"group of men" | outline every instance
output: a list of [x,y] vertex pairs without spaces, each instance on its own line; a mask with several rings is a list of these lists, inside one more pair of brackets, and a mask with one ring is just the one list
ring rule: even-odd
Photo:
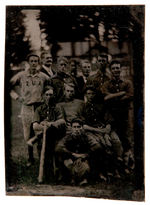
[[[92,65],[90,61],[84,58],[80,63],[73,59],[68,60],[66,57],[59,57],[56,65],[54,67],[52,57],[50,53],[46,51],[39,56],[33,53],[29,55],[27,59],[29,68],[13,76],[10,82],[11,88],[10,94],[14,99],[19,101],[22,105],[21,113],[23,128],[24,138],[28,148],[28,160],[27,167],[31,166],[34,162],[33,149],[34,144],[37,144],[40,162],[44,168],[44,174],[41,181],[50,179],[82,185],[87,183],[91,180],[102,180],[106,181],[112,177],[120,178],[122,174],[130,173],[131,163],[133,164],[133,141],[129,132],[128,119],[128,115],[133,96],[133,88],[130,80],[123,80],[120,78],[121,64],[118,60],[113,60],[108,65],[108,56],[104,54],[97,55],[97,60],[95,64],[94,73],[92,71]],[[15,87],[17,84],[21,87],[20,94],[15,91]]]

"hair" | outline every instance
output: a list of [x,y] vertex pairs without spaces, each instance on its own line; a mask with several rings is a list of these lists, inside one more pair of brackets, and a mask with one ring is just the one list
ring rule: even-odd
[[96,95],[96,90],[93,85],[89,85],[87,86],[86,86],[84,90],[84,94],[86,94],[87,91],[90,90],[94,92]]
[[54,88],[52,86],[48,85],[44,87],[43,93],[44,93],[49,90],[53,90],[54,92]]
[[64,90],[66,85],[75,89],[75,86],[73,82],[69,80],[65,80],[64,85]]
[[77,61],[77,60],[72,58],[69,60],[69,64],[70,63],[74,62],[76,65]]
[[73,123],[79,123],[82,127],[83,125],[83,121],[79,118],[74,118],[73,120],[72,118],[71,125],[72,127]]
[[85,63],[91,64],[91,63],[88,59],[84,59],[82,60],[81,61],[81,66],[82,68],[82,64]]
[[33,56],[38,58],[39,63],[40,62],[40,58],[37,54],[33,53],[29,54],[27,57],[27,61],[29,61],[29,58]]
[[108,62],[108,55],[104,53],[102,54],[98,54],[97,57],[98,59],[99,56],[107,59]]
[[121,67],[121,62],[118,60],[112,60],[110,64],[109,63],[109,67],[111,70],[111,66],[115,64],[120,64]]
[[67,58],[63,56],[61,58],[60,56],[57,60],[57,64],[60,64],[60,61],[65,61],[67,65],[69,63]]
[[50,54],[52,58],[52,56],[51,53],[47,51],[44,51],[41,53],[41,57],[42,59],[45,54]]

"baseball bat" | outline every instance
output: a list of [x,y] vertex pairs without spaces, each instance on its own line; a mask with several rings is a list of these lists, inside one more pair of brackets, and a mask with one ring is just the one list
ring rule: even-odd
[[46,125],[44,128],[43,135],[42,146],[40,158],[39,174],[38,178],[38,182],[41,183],[43,182],[43,178],[44,168],[45,152],[46,144]]

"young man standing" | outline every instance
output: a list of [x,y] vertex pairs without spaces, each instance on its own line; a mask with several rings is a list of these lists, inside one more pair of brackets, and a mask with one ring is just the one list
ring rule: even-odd
[[130,104],[133,98],[133,88],[132,84],[130,80],[124,80],[124,81],[120,79],[121,65],[120,61],[113,60],[110,65],[110,69],[112,74],[112,79],[104,83],[102,90],[103,93],[105,97],[104,98],[107,108],[113,117],[114,119],[114,128],[116,128],[116,131],[122,143],[125,154],[125,156],[132,152],[131,151],[133,147],[133,139],[131,139],[130,131],[128,121],[129,117],[128,115],[130,107]]
[[[23,131],[25,142],[29,141],[30,136],[30,132],[31,126],[32,123],[35,110],[42,102],[43,101],[42,97],[44,88],[49,82],[48,76],[38,70],[40,70],[39,60],[40,62],[39,56],[35,54],[30,54],[27,58],[27,60],[29,64],[29,69],[18,73],[17,75],[13,76],[11,80],[10,81],[12,90],[11,90],[10,94],[12,98],[21,102],[22,106],[21,111],[21,115],[23,127]],[[27,166],[31,166],[32,165],[34,161],[33,154],[33,148],[29,146],[28,147],[28,161]],[[20,95],[15,91],[15,87],[17,84],[21,88]]]
[[96,64],[97,66],[97,70],[98,70],[96,74],[92,75],[89,79],[87,83],[89,85],[93,85],[93,86],[98,92],[100,91],[102,86],[103,86],[104,82],[105,82],[111,77],[108,75],[107,68],[108,60],[108,56],[105,54],[101,53],[101,54],[97,56],[97,60]]

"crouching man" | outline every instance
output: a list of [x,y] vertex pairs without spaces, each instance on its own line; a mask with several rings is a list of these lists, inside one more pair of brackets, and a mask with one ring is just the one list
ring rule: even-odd
[[[41,139],[42,139],[42,152],[41,149],[40,143],[38,143],[39,148],[38,146],[39,154],[41,159],[40,162],[40,166],[44,166],[44,170],[43,174],[47,181],[50,177],[53,178],[54,176],[55,169],[54,158],[54,152],[56,141],[60,140],[60,139],[65,131],[65,121],[61,113],[62,113],[59,108],[56,108],[54,102],[54,98],[53,87],[49,86],[47,86],[44,91],[43,98],[44,99],[44,103],[36,109],[34,116],[33,125],[33,129],[34,137],[33,137],[28,141],[28,145],[33,146],[33,144]],[[42,180],[43,176],[41,176],[40,182],[44,181]],[[41,138],[44,138],[45,136],[45,141]]]
[[91,138],[90,140],[85,134],[81,120],[76,118],[72,120],[70,133],[67,133],[65,137],[59,141],[57,145],[55,150],[58,157],[59,158],[60,168],[61,173],[60,174],[60,178],[63,178],[63,180],[67,179],[67,183],[68,181],[74,184],[84,185],[88,183],[89,173],[90,175],[90,169],[89,160],[91,153],[95,151],[95,148],[91,142]]

